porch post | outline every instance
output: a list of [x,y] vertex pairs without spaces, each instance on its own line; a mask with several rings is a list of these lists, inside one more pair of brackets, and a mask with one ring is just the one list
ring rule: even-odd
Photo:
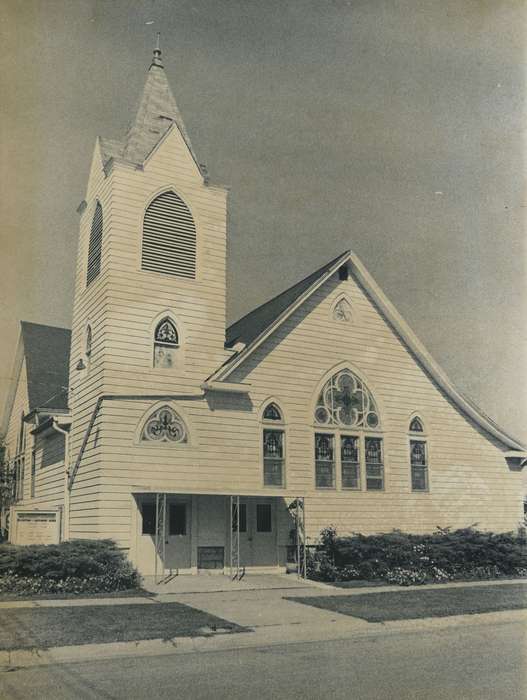
[[303,543],[303,577],[305,580],[307,576],[306,555],[306,545],[305,522],[305,500],[302,496],[302,521]]
[[166,544],[166,494],[156,493],[155,526],[155,549],[154,553],[155,559],[155,583],[158,583],[158,570],[159,566],[158,559],[161,558],[161,579],[164,575],[165,555]]
[[230,497],[230,574],[231,580],[239,579],[240,575],[240,511],[239,496],[231,496]]
[[297,577],[298,579],[302,578],[305,579],[307,574],[306,569],[306,553],[305,520],[305,504],[304,497],[297,497],[295,501],[296,540],[296,545]]

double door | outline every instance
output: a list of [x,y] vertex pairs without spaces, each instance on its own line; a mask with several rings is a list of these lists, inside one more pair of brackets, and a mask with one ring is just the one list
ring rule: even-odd
[[[240,498],[239,511],[239,531],[240,567],[273,567],[278,565],[276,506],[272,499],[264,499]],[[236,518],[232,517],[232,529],[236,530]]]

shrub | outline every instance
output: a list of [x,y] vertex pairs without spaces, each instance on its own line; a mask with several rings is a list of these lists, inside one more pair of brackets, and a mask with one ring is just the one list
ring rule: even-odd
[[40,545],[22,546],[0,545],[0,592],[29,593],[41,592],[46,593],[66,592],[70,593],[118,591],[138,586],[138,574],[112,540],[72,540],[55,545]]
[[416,535],[395,531],[385,534],[368,536],[357,534],[347,537],[338,537],[335,528],[327,528],[322,533],[317,551],[312,557],[311,569],[319,580],[334,581],[357,579],[381,580],[402,585],[413,585],[428,582],[441,582],[464,579],[487,579],[508,576],[525,576],[527,569],[527,548],[525,538],[511,533],[497,534],[479,531],[473,528],[466,528],[452,531],[448,528],[439,529],[432,534]]

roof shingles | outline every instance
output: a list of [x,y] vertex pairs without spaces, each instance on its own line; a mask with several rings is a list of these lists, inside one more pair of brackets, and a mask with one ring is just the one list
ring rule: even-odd
[[67,329],[22,321],[21,326],[26,364],[29,405],[30,411],[39,408],[67,409],[71,331]]

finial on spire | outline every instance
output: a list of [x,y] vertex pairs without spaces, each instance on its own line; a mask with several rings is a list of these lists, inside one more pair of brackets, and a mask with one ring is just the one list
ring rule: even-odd
[[163,64],[161,59],[160,38],[160,32],[157,32],[157,35],[156,46],[153,52],[153,56],[152,63],[151,65],[155,65],[163,68]]

